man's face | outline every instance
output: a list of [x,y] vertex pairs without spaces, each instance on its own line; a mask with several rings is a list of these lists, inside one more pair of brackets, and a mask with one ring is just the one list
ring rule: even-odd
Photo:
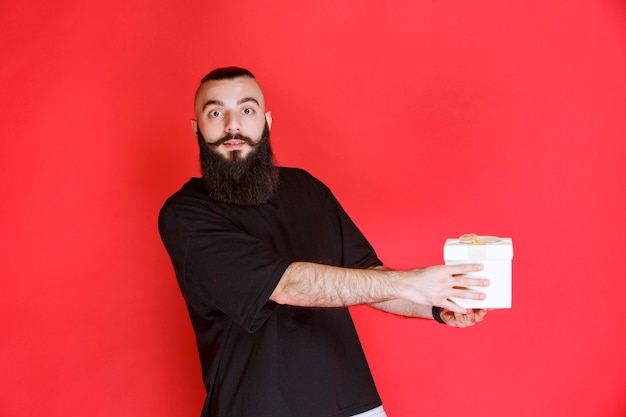
[[243,76],[234,79],[220,80],[214,80],[203,83],[196,92],[194,107],[196,118],[192,123],[196,136],[199,132],[204,141],[217,153],[227,160],[232,160],[237,158],[244,159],[252,152],[261,139],[266,122],[271,126],[271,118],[269,113],[265,113],[265,106],[263,94],[257,82],[252,78]]

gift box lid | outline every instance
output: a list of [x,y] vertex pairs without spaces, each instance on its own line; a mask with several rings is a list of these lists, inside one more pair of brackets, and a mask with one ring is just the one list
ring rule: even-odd
[[444,261],[455,260],[481,259],[504,260],[511,260],[513,257],[513,247],[511,238],[502,238],[490,236],[464,235],[460,238],[452,239],[447,239],[444,245]]

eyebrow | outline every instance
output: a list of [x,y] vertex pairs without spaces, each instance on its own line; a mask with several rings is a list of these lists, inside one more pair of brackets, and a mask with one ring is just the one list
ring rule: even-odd
[[[256,105],[260,107],[260,104],[258,100],[252,97],[245,97],[237,101],[237,105],[239,105],[248,102],[252,102],[256,103]],[[204,110],[207,106],[214,105],[223,106],[225,105],[223,101],[219,100],[209,100],[203,104],[202,110]]]

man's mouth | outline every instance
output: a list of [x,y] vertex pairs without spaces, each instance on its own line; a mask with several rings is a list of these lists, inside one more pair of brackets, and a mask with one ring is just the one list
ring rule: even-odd
[[239,139],[232,139],[225,141],[223,144],[227,149],[232,150],[238,150],[242,148],[246,143],[246,141]]
[[223,146],[227,151],[237,151],[243,149],[247,144],[250,148],[254,148],[256,145],[251,139],[242,135],[238,134],[239,135],[229,135],[222,138],[212,143],[208,142],[204,142],[209,146],[216,149]]

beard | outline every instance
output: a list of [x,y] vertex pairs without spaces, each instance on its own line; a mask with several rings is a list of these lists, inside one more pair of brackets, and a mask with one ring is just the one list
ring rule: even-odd
[[[278,170],[274,163],[274,159],[269,140],[270,134],[269,126],[266,122],[260,141],[255,142],[248,137],[239,134],[227,135],[216,142],[210,144],[205,141],[198,129],[198,139],[200,150],[200,158],[203,181],[207,192],[214,200],[230,204],[243,206],[250,205],[258,205],[266,203],[271,199],[278,186]],[[244,159],[238,151],[231,151],[228,160],[214,149],[229,139],[239,139],[244,141],[253,148]]]

